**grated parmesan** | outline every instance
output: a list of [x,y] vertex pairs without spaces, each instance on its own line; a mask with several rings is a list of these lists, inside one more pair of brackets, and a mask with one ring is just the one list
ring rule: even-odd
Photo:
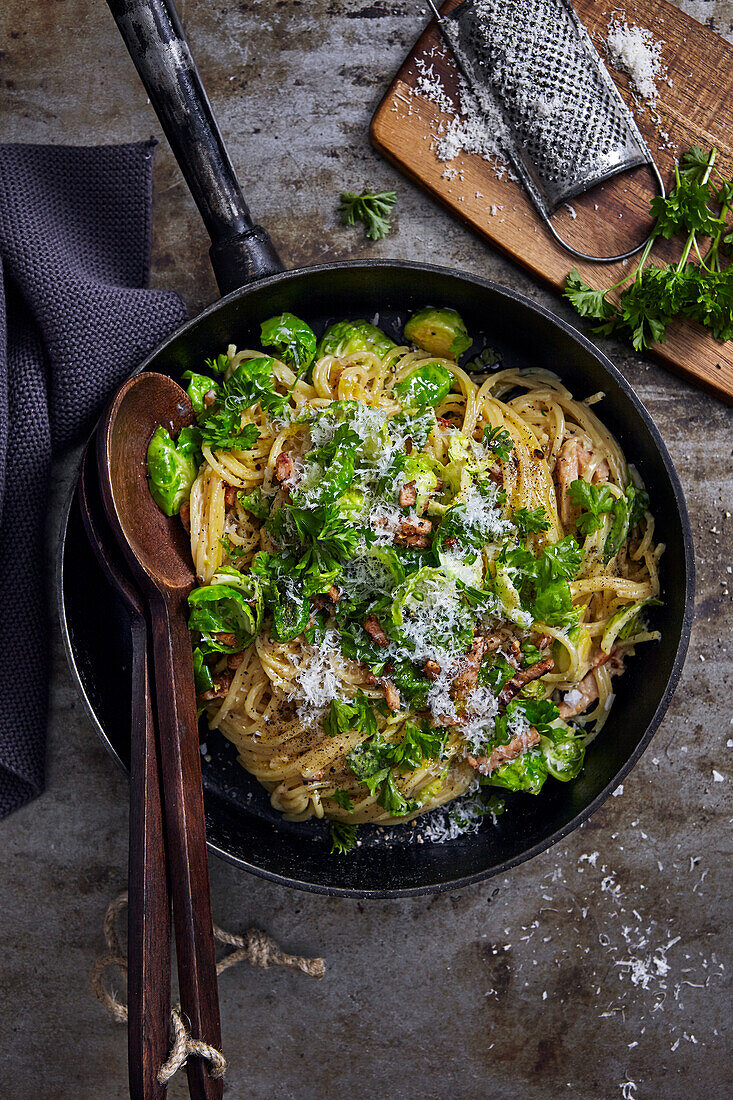
[[607,39],[607,51],[609,60],[614,68],[627,74],[634,91],[639,98],[653,107],[658,100],[657,79],[666,77],[666,71],[662,62],[662,43],[656,39],[649,30],[636,26],[632,26],[614,19],[609,25]]

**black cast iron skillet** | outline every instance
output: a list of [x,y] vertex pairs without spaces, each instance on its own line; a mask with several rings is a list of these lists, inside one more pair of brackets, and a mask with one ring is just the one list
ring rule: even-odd
[[[164,342],[139,367],[178,376],[231,344],[257,346],[260,321],[285,309],[307,320],[319,334],[331,319],[379,316],[379,325],[397,339],[408,312],[427,303],[458,308],[472,333],[482,334],[508,367],[543,366],[557,372],[579,399],[604,390],[601,416],[639,469],[649,489],[657,522],[656,537],[667,545],[663,560],[664,604],[654,612],[662,642],[646,647],[619,681],[613,713],[601,737],[589,748],[583,773],[568,785],[549,780],[539,796],[511,795],[497,825],[442,845],[408,842],[412,827],[360,828],[361,846],[347,857],[330,856],[323,822],[286,823],[270,807],[266,793],[236,762],[233,748],[218,733],[207,733],[203,768],[209,847],[251,872],[287,885],[334,895],[388,897],[454,888],[487,878],[540,852],[584,822],[621,781],[640,756],[663,717],[680,674],[689,638],[693,604],[693,566],[691,530],[680,483],[658,430],[626,381],[603,354],[571,327],[517,293],[476,277],[404,261],[344,262],[285,273],[265,231],[252,224],[172,5],[162,0],[108,0],[210,233],[212,263],[224,297]],[[97,568],[73,503],[65,517],[60,560],[61,617],[70,665],[97,730],[115,757],[124,765],[129,757],[130,655],[125,611]]]

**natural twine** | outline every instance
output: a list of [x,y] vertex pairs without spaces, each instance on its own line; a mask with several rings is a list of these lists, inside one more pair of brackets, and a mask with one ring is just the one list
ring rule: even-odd
[[[252,928],[243,936],[224,931],[214,924],[213,931],[216,941],[236,948],[217,962],[217,976],[230,967],[247,960],[251,965],[266,969],[273,965],[300,971],[313,978],[323,978],[325,971],[324,959],[286,954],[265,932]],[[128,1022],[128,1006],[104,986],[103,977],[109,967],[116,967],[126,979],[127,973],[127,957],[122,947],[117,929],[118,918],[128,905],[128,892],[124,891],[108,905],[104,921],[104,935],[108,950],[94,962],[90,976],[93,991],[112,1018],[121,1023]],[[166,1084],[193,1054],[208,1062],[210,1075],[215,1078],[223,1076],[227,1063],[221,1052],[214,1047],[191,1035],[178,1005],[171,1010],[171,1049],[168,1058],[157,1074],[160,1084]]]

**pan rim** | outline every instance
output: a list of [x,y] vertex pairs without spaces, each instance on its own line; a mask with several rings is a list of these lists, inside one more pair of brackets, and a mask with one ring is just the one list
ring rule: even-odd
[[[595,798],[566,824],[525,851],[492,867],[453,879],[414,886],[372,890],[364,888],[327,885],[299,879],[262,868],[208,840],[208,849],[230,863],[268,881],[307,892],[329,896],[374,900],[410,897],[461,889],[503,873],[545,851],[571,833],[592,816],[623,781],[644,753],[664,717],[680,679],[689,644],[694,611],[695,583],[694,549],[691,525],[681,482],[664,441],[653,419],[629,382],[603,351],[563,318],[514,289],[476,275],[441,266],[400,259],[381,258],[376,260],[357,260],[335,261],[278,273],[236,290],[216,301],[182,325],[152,350],[130,376],[141,372],[172,343],[223,306],[262,288],[336,269],[389,268],[433,273],[469,283],[514,301],[542,317],[561,330],[591,355],[619,387],[641,418],[662,461],[674,495],[681,523],[685,570],[685,598],[679,638],[669,679],[653,715],[635,749],[611,780]],[[57,604],[63,643],[72,678],[97,734],[107,750],[124,772],[128,771],[103,728],[88,696],[77,665],[66,614],[63,583],[67,531],[78,477],[74,479],[62,514],[55,572]]]

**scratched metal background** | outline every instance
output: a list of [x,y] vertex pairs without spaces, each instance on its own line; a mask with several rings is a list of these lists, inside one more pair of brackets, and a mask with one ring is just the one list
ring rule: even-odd
[[[222,977],[221,994],[230,1096],[263,1100],[414,1099],[501,1100],[557,1097],[687,1100],[732,1094],[725,1032],[729,1017],[729,797],[733,738],[730,653],[733,484],[731,410],[617,346],[606,348],[635,386],[661,428],[683,480],[693,520],[699,574],[696,624],[683,682],[653,744],[623,787],[581,831],[511,875],[452,895],[368,904],[293,893],[248,877],[218,860],[211,865],[215,919],[226,928],[265,927],[289,950],[326,956],[327,975],[319,984],[297,974],[236,969]],[[254,214],[267,226],[290,266],[347,256],[395,256],[441,262],[495,278],[570,316],[568,309],[440,210],[375,155],[366,138],[370,115],[426,17],[419,5],[402,0],[186,0],[181,14]],[[98,743],[76,697],[56,638],[47,793],[3,824],[0,835],[0,1082],[2,1098],[122,1098],[126,1093],[125,1036],[90,996],[87,975],[102,945],[101,922],[107,902],[125,883],[127,785]],[[96,144],[144,138],[159,128],[102,0],[3,0],[0,12],[2,140]],[[193,312],[216,297],[203,230],[164,143],[157,153],[153,282],[181,290]],[[341,188],[397,187],[399,200],[395,233],[376,246],[338,225],[334,207]],[[733,41],[733,3],[699,1],[681,5]],[[73,456],[58,465],[48,521],[51,540],[74,466]],[[180,1081],[169,1089],[173,1099],[187,1094]]]

